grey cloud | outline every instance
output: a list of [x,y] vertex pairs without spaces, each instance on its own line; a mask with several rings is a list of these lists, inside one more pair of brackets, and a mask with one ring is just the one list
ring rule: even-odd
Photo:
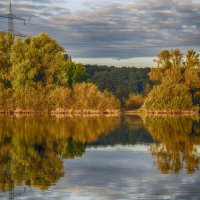
[[[73,57],[91,57],[95,58],[100,57],[127,58],[138,56],[155,56],[157,52],[164,48],[175,48],[179,47],[184,49],[198,47],[200,44],[199,36],[200,28],[199,17],[200,19],[200,2],[196,3],[191,0],[171,0],[167,1],[159,0],[147,0],[143,1],[137,0],[128,2],[124,2],[112,0],[107,3],[92,3],[92,1],[84,1],[84,9],[74,12],[63,6],[54,4],[53,1],[48,0],[42,3],[39,1],[23,1],[17,0],[15,3],[15,12],[21,16],[32,18],[31,22],[26,27],[22,27],[22,31],[34,35],[40,32],[46,32],[57,39],[67,50]],[[3,0],[0,4],[0,11],[6,7],[7,3]]]
[[[33,1],[18,1],[13,3],[13,9],[16,15],[22,11],[27,11],[25,12],[34,14],[34,12],[42,12],[47,11],[53,15],[53,14],[57,14],[65,12],[68,14],[70,13],[69,9],[65,8],[64,7],[55,5],[51,3],[45,4],[41,1],[37,1],[40,3],[33,3]],[[1,10],[2,9],[9,9],[9,4],[6,2],[0,2],[0,12]],[[47,1],[45,2],[49,2],[51,1]]]

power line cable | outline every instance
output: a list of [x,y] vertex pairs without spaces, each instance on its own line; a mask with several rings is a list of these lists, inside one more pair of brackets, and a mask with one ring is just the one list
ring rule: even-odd
[[20,20],[24,22],[24,26],[25,24],[26,19],[25,21],[25,19],[13,14],[12,5],[10,0],[9,9],[9,13],[7,14],[2,15],[1,13],[0,18],[4,18],[8,19],[8,30],[6,31],[5,32],[13,34],[14,36],[25,37],[26,37],[26,35],[19,32],[14,29],[14,20]]

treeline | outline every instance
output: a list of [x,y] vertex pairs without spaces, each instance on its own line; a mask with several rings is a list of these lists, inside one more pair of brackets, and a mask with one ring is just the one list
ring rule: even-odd
[[129,110],[142,108],[143,111],[153,113],[189,113],[198,112],[200,103],[200,55],[193,50],[189,50],[185,56],[179,49],[174,50],[164,50],[159,53],[155,61],[156,65],[152,68],[120,67],[122,68],[93,65],[85,65],[85,68],[89,76],[89,80],[97,85],[100,90],[106,89],[111,92],[120,99],[122,108]]
[[126,67],[117,67],[111,66],[113,67],[94,65],[85,65],[85,68],[89,76],[89,80],[98,86],[98,88],[102,91],[107,90],[111,92],[119,98],[123,103],[123,100],[128,98],[131,93],[146,95],[149,93],[152,88],[153,83],[150,79],[148,75],[149,71],[150,73],[150,68],[146,68]]
[[165,50],[159,53],[154,68],[116,67],[101,66],[95,65],[83,65],[72,61],[67,55],[64,49],[56,41],[45,34],[41,34],[36,37],[29,37],[25,39],[16,39],[10,34],[0,33],[0,112],[41,112],[64,113],[89,113],[116,112],[121,108],[128,110],[142,108],[142,110],[149,112],[169,112],[192,111],[197,110],[200,103],[200,54],[190,49],[185,56],[179,50]]
[[120,99],[122,108],[129,110],[142,108],[143,111],[152,113],[156,112],[169,113],[177,113],[184,112],[186,113],[195,112],[199,109],[200,101],[200,55],[193,50],[189,50],[185,56],[179,49],[174,50],[164,50],[159,53],[156,60],[155,59],[156,66],[152,68],[118,67],[112,67],[93,65],[85,65],[85,68],[89,76],[89,80],[97,85],[102,92],[105,89],[111,92]]
[[75,63],[67,57],[64,48],[59,45],[56,41],[45,34],[41,34],[36,37],[29,37],[25,39],[14,39],[13,35],[10,34],[0,33],[0,112],[54,112],[81,113],[86,112],[88,113],[113,112],[119,109],[120,105],[119,101],[108,91],[101,91],[93,84],[88,82],[88,75],[83,65],[78,63]]

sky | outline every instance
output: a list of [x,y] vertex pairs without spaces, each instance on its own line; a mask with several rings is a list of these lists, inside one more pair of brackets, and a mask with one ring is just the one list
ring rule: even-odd
[[[65,47],[66,51],[74,61],[91,64],[103,64],[119,66],[134,66],[138,67],[153,66],[153,61],[157,54],[163,49],[171,49],[180,48],[184,52],[191,48],[199,51],[200,43],[200,0],[130,0],[64,0],[12,0],[13,10],[14,14],[27,19],[25,27],[21,21],[15,20],[15,29],[20,32],[33,36],[43,32],[47,33],[58,40],[61,45]],[[0,15],[8,13],[9,0],[0,0]],[[7,19],[0,18],[0,31],[7,30]]]

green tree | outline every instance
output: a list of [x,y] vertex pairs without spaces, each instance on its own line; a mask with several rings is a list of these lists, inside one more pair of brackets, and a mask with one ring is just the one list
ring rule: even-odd
[[149,84],[151,89],[152,85],[152,81],[149,80],[148,74],[150,70],[150,68],[146,68],[126,67],[113,67],[94,65],[85,65],[86,70],[89,76],[89,80],[98,86],[98,88],[102,91],[107,90],[111,92],[121,100],[121,103],[123,103],[124,98],[128,98],[129,94],[132,93],[145,94],[143,93],[147,92],[151,91],[146,88],[146,84]]
[[10,85],[9,75],[12,64],[10,59],[11,53],[11,46],[13,45],[14,39],[13,35],[0,32],[0,83],[7,87],[11,86]]
[[66,85],[69,87],[72,87],[74,84],[83,82],[87,80],[88,76],[88,75],[83,65],[79,63],[75,63],[70,60],[68,60],[64,66],[63,69],[64,70],[67,81]]
[[24,39],[19,38],[14,40],[12,35],[2,33],[0,36],[0,103],[0,112],[16,112],[20,113],[25,112],[37,112],[66,111],[66,109],[72,109],[81,111],[85,109],[93,109],[102,112],[109,109],[119,109],[119,102],[113,95],[108,92],[100,92],[98,88],[94,85],[89,83],[85,84],[80,84],[87,81],[88,75],[85,68],[82,64],[73,62],[70,57],[66,55],[64,48],[60,46],[56,40],[43,33],[38,36]]
[[27,87],[33,86],[34,88],[38,83],[46,87],[50,87],[54,85],[66,85],[66,78],[64,73],[62,69],[65,64],[64,50],[56,41],[45,34],[41,34],[37,37],[23,39],[17,39],[15,43],[13,44],[11,52],[11,58],[13,66],[12,65],[11,75],[13,88],[15,91],[22,90]]

